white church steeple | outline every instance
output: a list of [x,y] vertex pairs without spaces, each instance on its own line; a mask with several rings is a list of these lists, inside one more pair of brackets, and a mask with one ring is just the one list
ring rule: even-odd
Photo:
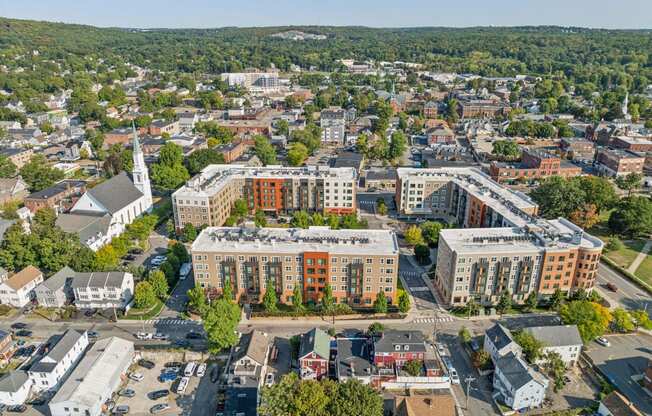
[[133,182],[137,189],[141,191],[145,198],[145,207],[142,208],[146,211],[151,211],[153,203],[152,198],[150,181],[147,167],[144,160],[144,155],[142,151],[134,124],[132,122],[133,136],[133,169],[132,174]]

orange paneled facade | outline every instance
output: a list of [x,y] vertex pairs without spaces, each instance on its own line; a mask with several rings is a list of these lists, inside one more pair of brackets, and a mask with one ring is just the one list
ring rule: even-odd
[[320,300],[323,294],[325,286],[330,283],[329,264],[329,253],[325,252],[303,252],[304,290],[305,301],[311,300],[316,302]]
[[283,198],[284,179],[253,179],[253,194],[254,210],[260,209],[264,211],[274,211],[279,212],[284,209]]
[[482,201],[475,197],[476,196],[470,195],[470,200],[468,222],[468,228],[472,228],[483,227],[485,226],[484,222],[484,218],[486,213],[486,205]]

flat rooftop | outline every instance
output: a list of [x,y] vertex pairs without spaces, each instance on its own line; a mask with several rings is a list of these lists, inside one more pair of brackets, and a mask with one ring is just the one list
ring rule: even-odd
[[379,255],[397,255],[399,251],[395,233],[390,230],[333,230],[328,227],[311,227],[307,229],[288,228],[210,227],[203,230],[192,245],[192,251],[206,251],[226,253],[270,253],[325,252],[344,255],[356,254]]
[[254,178],[261,179],[278,179],[282,178],[293,179],[330,178],[340,181],[355,181],[356,177],[355,168],[332,168],[324,166],[284,167],[280,165],[269,165],[265,167],[257,167],[238,164],[208,165],[202,172],[191,179],[173,194],[175,197],[184,196],[192,197],[213,195],[223,188],[230,180]]

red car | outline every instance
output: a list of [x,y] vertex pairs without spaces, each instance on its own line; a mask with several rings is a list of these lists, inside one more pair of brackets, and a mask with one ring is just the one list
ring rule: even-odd
[[611,283],[607,283],[606,286],[607,289],[613,292],[617,292],[618,290],[617,286],[615,284]]

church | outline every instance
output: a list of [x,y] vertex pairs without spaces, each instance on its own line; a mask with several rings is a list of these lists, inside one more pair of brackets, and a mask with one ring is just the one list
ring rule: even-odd
[[145,213],[150,212],[153,204],[148,170],[135,128],[133,128],[133,169],[131,175],[123,172],[90,189],[79,199],[68,213],[59,215],[56,224],[64,231],[77,234],[81,243],[96,251],[100,248],[125,231],[126,226]]

